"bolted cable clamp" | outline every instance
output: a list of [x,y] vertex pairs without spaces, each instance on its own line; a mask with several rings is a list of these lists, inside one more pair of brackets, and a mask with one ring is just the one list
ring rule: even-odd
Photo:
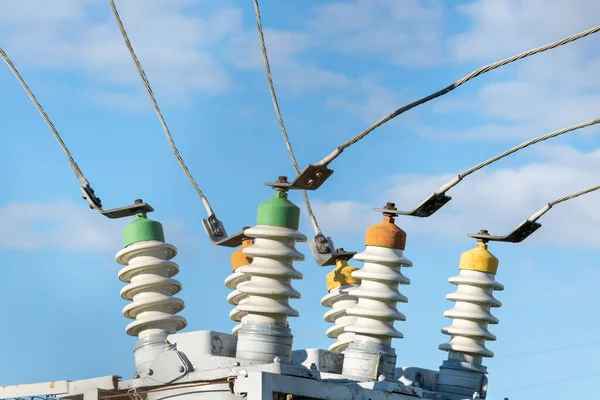
[[415,208],[410,211],[400,211],[396,209],[389,209],[385,210],[380,208],[374,208],[374,211],[382,212],[386,212],[392,215],[403,215],[426,218],[432,215],[440,209],[447,203],[451,200],[451,197],[446,195],[443,193],[432,193],[428,198]]
[[139,213],[147,213],[155,210],[148,204],[142,201],[141,199],[135,200],[134,204],[118,208],[108,210],[104,210],[102,207],[101,199],[96,196],[94,190],[88,185],[80,187],[83,194],[83,199],[87,200],[89,204],[89,208],[97,211],[108,218],[113,219],[118,219],[135,215]]
[[341,248],[336,249],[331,238],[330,237],[326,237],[322,234],[318,234],[312,239],[308,240],[309,246],[317,265],[324,266],[336,265],[337,260],[350,260],[357,252],[348,252]]
[[214,213],[206,219],[201,220],[203,226],[209,238],[213,244],[226,247],[237,247],[241,246],[244,237],[243,230],[234,234],[235,235],[228,236],[223,223],[218,219]]
[[506,235],[502,236],[493,235],[489,235],[487,230],[483,230],[476,234],[468,234],[468,236],[473,238],[478,239],[485,241],[494,241],[503,242],[518,243],[523,241],[542,226],[540,223],[527,219],[524,221],[512,231]]
[[283,188],[287,190],[293,189],[296,190],[316,190],[332,175],[334,171],[324,166],[311,165],[306,167],[291,183],[287,181],[287,176],[285,182],[265,183],[268,186]]

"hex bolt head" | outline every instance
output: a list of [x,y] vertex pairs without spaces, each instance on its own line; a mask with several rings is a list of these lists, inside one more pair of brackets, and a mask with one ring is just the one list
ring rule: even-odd
[[151,376],[152,376],[154,372],[152,371],[154,370],[150,369],[148,371],[148,375]]
[[181,373],[185,371],[185,370],[184,366],[179,366],[178,371]]

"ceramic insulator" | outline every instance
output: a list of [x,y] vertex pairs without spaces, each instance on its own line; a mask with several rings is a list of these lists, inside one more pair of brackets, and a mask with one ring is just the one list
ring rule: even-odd
[[248,296],[245,294],[237,290],[238,285],[249,280],[249,276],[243,273],[244,266],[240,267],[226,278],[225,283],[227,287],[234,290],[227,296],[227,301],[236,307],[228,314],[232,320],[239,323],[232,329],[232,334],[236,335],[240,328],[246,314],[245,312],[239,310],[237,306],[241,303],[247,300]]
[[136,242],[128,246],[117,253],[116,260],[125,267],[119,271],[119,280],[128,283],[121,291],[121,297],[132,302],[123,309],[123,314],[126,318],[135,319],[126,328],[126,333],[132,336],[137,336],[141,338],[156,335],[173,334],[187,326],[186,318],[174,315],[184,309],[184,301],[178,298],[171,297],[181,290],[181,282],[171,278],[178,273],[179,269],[178,265],[170,260],[177,254],[176,248],[169,244],[154,240]]
[[329,351],[336,352],[343,352],[349,344],[353,341],[355,336],[353,332],[345,332],[345,328],[356,321],[356,317],[346,313],[347,309],[357,304],[357,299],[349,294],[349,290],[354,290],[358,288],[359,284],[353,284],[349,285],[339,286],[330,290],[328,294],[324,296],[321,302],[323,306],[333,308],[324,314],[324,321],[335,324],[326,331],[327,336],[338,340],[329,347]]
[[349,295],[358,298],[357,304],[347,310],[347,314],[358,317],[354,323],[346,327],[345,331],[355,333],[355,341],[367,341],[390,346],[392,338],[402,338],[403,334],[394,328],[394,321],[405,321],[405,316],[396,309],[397,302],[407,302],[407,298],[398,291],[398,284],[409,284],[410,280],[401,273],[401,267],[412,267],[412,262],[405,258],[402,250],[376,246],[367,246],[365,251],[354,256],[354,260],[364,261],[364,267],[354,272],[351,275],[361,280],[360,287],[350,290]]
[[289,305],[289,298],[300,298],[300,293],[292,288],[290,279],[302,279],[302,274],[293,267],[293,260],[304,260],[304,255],[295,249],[295,241],[305,241],[306,237],[295,229],[263,225],[258,225],[245,231],[245,235],[255,238],[254,244],[246,248],[244,254],[253,257],[252,263],[243,267],[243,273],[249,275],[249,280],[237,286],[237,290],[248,298],[238,304],[237,309],[241,312],[247,313],[247,323],[252,324],[287,324],[287,317],[298,317],[298,312]]
[[450,283],[457,285],[457,290],[446,297],[450,301],[455,302],[455,307],[445,312],[444,316],[453,320],[451,325],[443,329],[442,332],[452,337],[449,341],[439,346],[440,350],[449,351],[449,359],[468,362],[477,365],[481,365],[482,357],[493,357],[494,353],[485,347],[485,341],[497,339],[487,328],[489,324],[497,324],[499,320],[490,313],[490,307],[500,307],[502,303],[493,297],[493,290],[504,290],[503,286],[495,280],[494,274],[470,270],[461,270],[458,276],[449,279]]

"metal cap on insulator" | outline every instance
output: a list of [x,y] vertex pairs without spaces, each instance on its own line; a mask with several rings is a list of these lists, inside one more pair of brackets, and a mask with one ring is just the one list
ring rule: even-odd
[[[299,226],[300,212],[300,208],[287,199],[287,191],[281,190],[277,190],[273,198],[261,203],[258,208],[257,219],[257,225],[263,225],[276,226],[294,229],[297,230]],[[278,182],[287,182],[287,178],[282,176],[278,178]]]
[[[487,241],[479,239],[474,249],[463,252],[461,255],[459,266],[459,270],[467,270],[478,271],[492,274],[496,274],[498,269],[499,261],[488,249]],[[482,230],[479,234],[486,234],[489,232]]]
[[[244,254],[243,250],[253,244],[253,238],[249,237],[243,236],[242,241],[242,246],[235,251],[231,256],[232,271],[235,271],[242,266],[247,265],[251,263],[253,258]],[[250,228],[248,227],[244,227],[243,230]]]
[[[383,221],[368,228],[366,232],[365,246],[376,246],[401,250],[405,249],[407,235],[405,231],[404,231],[394,224],[394,214],[383,213]],[[390,210],[396,210],[395,204],[388,202],[384,208]]]
[[[161,223],[147,218],[146,212],[135,214],[135,219],[123,229],[123,235],[124,247],[125,247],[138,242],[154,240],[162,242],[165,242],[163,227]],[[142,202],[142,200],[136,200],[135,203],[137,204]]]
[[[328,274],[327,274],[326,278],[327,290],[330,291],[337,287],[353,284],[360,284],[360,279],[352,277],[352,273],[359,269],[356,267],[348,265],[348,260],[344,259],[337,259],[336,262],[336,268]],[[338,249],[338,251],[343,251],[343,249]]]

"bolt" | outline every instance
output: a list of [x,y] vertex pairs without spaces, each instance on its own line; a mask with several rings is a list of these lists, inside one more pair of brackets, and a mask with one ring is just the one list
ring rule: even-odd
[[383,382],[381,381],[385,381],[385,377],[383,374],[378,376],[378,381]]
[[142,204],[143,202],[143,200],[141,199],[136,199],[134,202],[134,204]]
[[234,362],[233,366],[240,366],[241,365],[240,362]]
[[323,175],[324,174],[320,171],[315,174],[315,175],[317,178],[321,178]]
[[148,374],[149,376],[153,375],[154,371],[151,369],[148,370]]
[[179,366],[178,371],[181,373],[185,371],[185,370],[184,366]]
[[287,176],[279,176],[277,182],[280,183],[288,183]]
[[94,208],[91,204],[87,206],[91,209],[95,209]]
[[311,178],[312,179],[308,179],[307,183],[309,186],[313,186],[315,184],[315,180]]
[[342,248],[337,248],[336,251],[337,253],[341,253],[346,251]]
[[393,210],[397,209],[395,207],[395,203],[391,202],[387,202],[384,208],[389,209],[395,209]]
[[87,200],[87,197],[84,195],[82,195],[82,198],[85,200]]
[[274,363],[277,364],[281,362],[281,361],[280,357],[276,356],[273,360]]
[[244,226],[242,229],[243,231],[250,228],[249,226]]

